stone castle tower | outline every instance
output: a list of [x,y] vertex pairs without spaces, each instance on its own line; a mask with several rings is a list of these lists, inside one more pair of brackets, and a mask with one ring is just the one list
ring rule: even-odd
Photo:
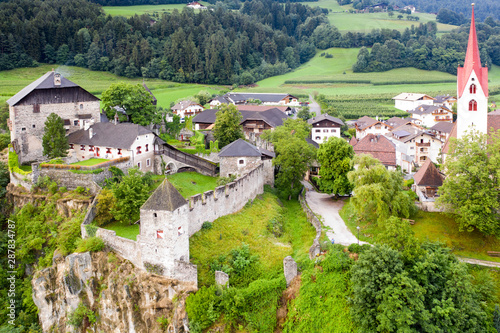
[[481,65],[480,55],[476,33],[474,11],[474,4],[472,4],[472,14],[469,38],[464,66],[458,68],[457,77],[457,138],[461,138],[465,133],[473,128],[482,133],[487,133],[488,121],[488,68]]

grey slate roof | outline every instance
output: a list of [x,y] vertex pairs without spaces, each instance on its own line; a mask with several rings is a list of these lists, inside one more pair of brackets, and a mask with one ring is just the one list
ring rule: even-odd
[[446,95],[439,95],[435,97],[435,101],[434,102],[435,104],[439,104],[443,103],[448,100],[452,99],[456,99],[455,98],[454,96]]
[[315,148],[319,148],[319,144],[313,140],[309,138],[306,138],[306,142],[311,145],[315,147]]
[[56,89],[71,87],[79,87],[78,85],[61,76],[61,85],[54,85],[54,76],[55,72],[51,71],[45,74],[24,88],[12,97],[6,101],[7,103],[12,106],[16,105],[19,102],[25,97],[33,91],[37,89],[53,89],[58,88]]
[[183,100],[175,105],[170,109],[175,110],[183,110],[192,105],[198,105],[201,107],[202,107],[200,104],[193,101],[187,100]]
[[283,93],[237,93],[231,92],[221,96],[219,96],[214,99],[222,103],[231,103],[235,104],[244,103],[248,100],[259,100],[264,103],[277,103],[288,96],[295,97],[289,94]]
[[187,204],[186,200],[178,191],[166,178],[142,206],[141,209],[146,210],[154,210],[173,211],[182,206]]
[[[267,123],[272,127],[282,126],[284,120],[290,118],[284,113],[276,108],[272,108],[265,111],[240,111],[242,118],[241,124],[247,120],[261,120]],[[207,109],[202,112],[193,118],[193,123],[199,123],[214,124],[216,119],[216,114],[219,109]]]
[[429,105],[421,105],[416,108],[412,110],[409,111],[409,113],[414,114],[429,114],[436,110],[440,109],[441,108],[447,111],[451,111],[447,109],[447,108],[443,106]]
[[445,133],[451,133],[452,130],[454,126],[454,123],[446,122],[438,122],[438,123],[429,129]]
[[314,124],[323,120],[328,120],[342,126],[344,125],[343,121],[338,118],[336,118],[327,114],[322,114],[320,115],[315,117],[308,120],[309,125],[310,124]]
[[83,145],[89,145],[113,148],[130,149],[133,143],[139,135],[149,134],[154,135],[151,130],[139,125],[131,123],[122,123],[116,124],[109,122],[105,123],[97,123],[91,126],[93,133],[92,138],[89,138],[89,130],[80,129],[68,135],[68,143]]
[[253,157],[262,156],[262,154],[257,147],[253,145],[242,139],[239,139],[226,146],[219,152],[218,157]]

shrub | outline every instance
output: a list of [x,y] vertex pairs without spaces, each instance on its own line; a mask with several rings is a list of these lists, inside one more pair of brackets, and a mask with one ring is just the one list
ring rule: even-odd
[[10,134],[8,133],[1,133],[0,136],[0,151],[1,151],[7,147],[10,143]]
[[46,164],[65,164],[65,162],[60,158],[56,158],[51,160],[50,161],[45,163]]
[[87,224],[86,226],[85,224],[85,229],[89,237],[95,237],[97,232],[98,228],[96,225],[92,224]]
[[81,187],[83,186],[78,186],[75,190],[75,192],[79,194],[83,194],[85,192],[85,188]]
[[59,190],[62,194],[63,193],[67,192],[67,187],[63,186],[64,187],[60,187]]
[[27,175],[31,173],[32,172],[23,171],[23,170],[19,168],[19,162],[17,153],[13,149],[11,144],[8,145],[9,150],[8,157],[8,166],[10,171],[21,175]]
[[111,211],[114,211],[116,204],[116,199],[111,190],[105,188],[101,191],[97,197],[97,201],[98,201],[96,209],[96,215],[94,220],[98,227],[108,223],[112,221],[114,217]]
[[220,317],[220,307],[221,297],[217,295],[218,290],[216,286],[212,286],[207,288],[202,288],[197,292],[188,296],[186,303],[186,311],[192,324],[193,328],[197,329],[200,331],[209,327]]
[[43,177],[39,177],[35,185],[39,188],[42,189],[47,189],[51,183],[51,179],[47,176],[41,176]]
[[51,182],[49,186],[48,187],[49,193],[53,195],[58,191],[58,184],[55,182]]
[[58,228],[58,234],[56,240],[57,248],[61,253],[64,256],[73,252],[76,248],[76,242],[80,237],[81,231],[80,227],[82,220],[81,216],[77,215],[70,219],[66,219]]
[[78,306],[68,317],[68,324],[76,328],[80,327],[82,324],[84,319],[88,319],[91,324],[95,323],[96,322],[96,318],[95,313],[84,304],[81,301]]
[[78,239],[76,243],[76,248],[75,252],[95,252],[100,251],[104,249],[105,245],[104,241],[100,238],[96,236],[84,239]]
[[267,230],[272,233],[275,237],[279,237],[282,236],[283,232],[283,220],[282,216],[278,216],[280,217],[274,218],[268,222],[267,226]]
[[214,225],[210,222],[207,221],[203,223],[201,229],[204,230],[208,230],[212,228],[213,226]]
[[219,177],[217,180],[217,186],[223,186],[235,181],[237,177],[237,175],[232,175],[228,177]]

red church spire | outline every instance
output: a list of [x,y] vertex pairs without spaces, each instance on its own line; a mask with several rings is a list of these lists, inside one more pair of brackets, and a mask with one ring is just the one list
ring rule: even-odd
[[458,84],[457,88],[458,90],[458,96],[461,97],[466,87],[465,87],[473,70],[476,75],[484,93],[488,97],[488,71],[487,67],[481,67],[480,55],[475,25],[474,6],[474,2],[472,5],[472,14],[469,37],[466,56],[464,66],[458,68],[457,74]]

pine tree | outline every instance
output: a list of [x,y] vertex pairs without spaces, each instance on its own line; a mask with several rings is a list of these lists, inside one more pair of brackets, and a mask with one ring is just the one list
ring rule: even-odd
[[44,133],[42,141],[43,150],[43,154],[47,156],[50,160],[57,157],[63,157],[67,156],[67,151],[69,148],[68,141],[65,135],[64,123],[62,119],[57,115],[55,113],[51,113],[48,117],[45,123]]

